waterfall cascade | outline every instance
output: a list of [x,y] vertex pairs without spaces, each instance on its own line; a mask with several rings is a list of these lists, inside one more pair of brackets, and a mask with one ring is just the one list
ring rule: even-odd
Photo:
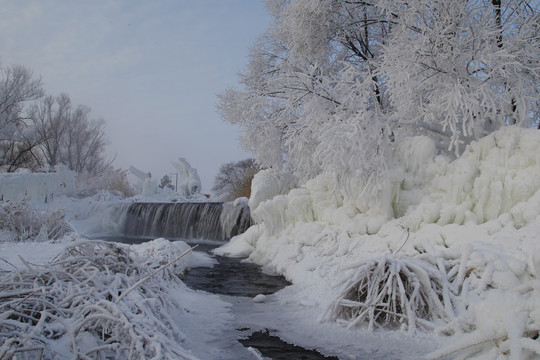
[[201,203],[133,203],[128,206],[123,215],[124,219],[123,233],[127,236],[146,237],[165,237],[171,239],[194,239],[227,240],[236,235],[244,232],[252,224],[248,205],[243,204],[237,205],[229,203],[203,202]]

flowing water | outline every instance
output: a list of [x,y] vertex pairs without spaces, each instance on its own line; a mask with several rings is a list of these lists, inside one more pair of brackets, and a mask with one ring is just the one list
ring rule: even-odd
[[[260,294],[266,295],[271,294],[291,284],[283,277],[264,273],[260,267],[252,263],[244,262],[239,259],[223,257],[213,255],[217,262],[213,268],[204,267],[194,268],[189,271],[183,280],[185,284],[194,289],[225,295],[252,298]],[[303,359],[307,360],[338,359],[334,357],[325,357],[316,351],[307,349],[285,342],[277,336],[271,335],[269,329],[253,332],[245,339],[237,340],[247,347],[254,347],[265,357],[273,359]],[[197,250],[210,251],[213,246],[209,245],[198,246]],[[240,329],[245,333],[249,333],[250,329]]]
[[[201,239],[222,241],[245,231],[251,224],[248,206],[235,206],[231,203],[132,203],[123,209],[123,233],[108,238],[109,240],[132,244],[139,243],[158,237],[173,239]],[[283,277],[265,274],[259,266],[236,259],[212,255],[217,261],[213,268],[205,267],[192,268],[185,276],[184,281],[191,288],[227,296],[252,298],[260,294],[266,295],[271,294],[289,285]],[[303,359],[307,360],[338,359],[334,357],[325,357],[316,351],[310,350],[285,342],[277,336],[271,334],[269,329],[262,330],[243,328],[236,330],[246,335],[237,340],[245,346],[257,349],[265,358],[276,359]],[[197,251],[209,251],[218,245],[199,244]]]
[[131,237],[145,237],[150,238],[163,237],[171,239],[203,239],[224,241],[229,239],[233,236],[244,232],[251,224],[251,219],[249,209],[246,204],[237,205],[230,203],[202,202],[204,203],[131,203],[125,208],[121,209],[123,222],[123,230],[121,235]]

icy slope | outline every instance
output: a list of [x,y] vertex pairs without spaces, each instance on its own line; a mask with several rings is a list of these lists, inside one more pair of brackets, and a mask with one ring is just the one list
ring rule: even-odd
[[421,330],[434,331],[442,336],[450,336],[448,347],[430,355],[430,359],[455,353],[464,358],[500,358],[523,359],[539,357],[540,299],[540,131],[508,127],[470,145],[460,158],[452,162],[435,155],[435,148],[426,137],[413,138],[396,152],[390,178],[380,203],[363,212],[361,199],[350,200],[339,190],[338,181],[332,174],[322,174],[299,188],[265,201],[258,195],[266,192],[264,181],[255,181],[253,191],[259,205],[251,210],[257,224],[218,251],[224,254],[249,255],[249,259],[284,275],[303,290],[299,301],[326,311],[321,320],[338,322],[350,327],[360,326],[394,328],[410,332]]

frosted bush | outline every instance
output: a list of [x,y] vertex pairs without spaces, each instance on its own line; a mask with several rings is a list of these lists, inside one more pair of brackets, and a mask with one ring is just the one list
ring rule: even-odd
[[195,359],[180,346],[183,336],[177,325],[171,318],[170,314],[179,311],[180,304],[166,295],[166,289],[180,284],[171,267],[162,267],[150,277],[140,278],[149,274],[151,269],[134,261],[127,248],[110,243],[95,241],[87,241],[74,244],[66,248],[52,263],[42,266],[26,264],[27,268],[0,273],[0,358],[40,358],[45,359],[68,358],[94,359],[117,358],[142,359],[154,358]]
[[60,209],[50,209],[42,211],[29,206],[25,201],[20,202],[10,202],[0,203],[0,229],[4,229],[13,233],[18,241],[23,241],[31,239],[42,240],[55,240],[59,239],[72,230],[71,226],[66,221],[64,212]]
[[[171,262],[187,250],[191,248],[189,245],[182,241],[172,242],[163,238],[160,238],[140,244],[131,246],[132,251],[130,255],[133,262],[146,267],[151,270],[155,270]],[[175,262],[169,267],[169,271],[162,275],[167,278],[171,276],[174,278],[180,276],[181,278],[186,271],[192,259],[192,254],[188,254],[181,261]]]
[[471,328],[469,332],[456,336],[450,340],[449,344],[426,356],[426,359],[432,360],[445,358],[449,355],[454,355],[456,359],[514,359],[518,360],[527,359],[538,359],[540,355],[540,343],[539,339],[540,327],[540,283],[536,280],[525,283],[515,288],[511,291],[504,291],[497,289],[489,290],[479,296],[475,296],[469,307],[469,312],[466,320]]
[[107,169],[102,174],[94,176],[87,176],[83,175],[78,177],[78,187],[81,189],[86,189],[92,193],[102,190],[105,190],[120,194],[124,197],[130,197],[135,195],[134,189],[133,189],[128,180],[126,171],[119,169],[114,170],[112,169]]
[[355,327],[366,323],[369,329],[380,327],[392,327],[413,332],[418,328],[431,330],[435,327],[432,320],[448,317],[441,299],[446,297],[445,301],[451,303],[450,294],[447,290],[446,276],[442,275],[437,267],[425,261],[415,258],[396,255],[387,255],[364,260],[355,267],[354,274],[347,277],[338,293],[337,297],[327,311],[327,318],[350,327]]
[[255,175],[252,181],[252,187],[251,196],[248,203],[252,213],[263,201],[271,199],[276,196],[287,193],[297,185],[296,180],[292,175],[272,169],[267,169],[261,171]]

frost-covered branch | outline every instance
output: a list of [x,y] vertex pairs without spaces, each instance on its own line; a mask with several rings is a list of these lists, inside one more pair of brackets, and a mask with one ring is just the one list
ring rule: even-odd
[[[88,241],[71,244],[52,263],[42,266],[33,266],[29,269],[7,271],[0,274],[0,358],[9,358],[17,354],[30,354],[36,352],[45,359],[64,357],[87,358],[131,358],[136,359],[159,358],[196,359],[181,346],[183,335],[169,315],[174,311],[182,311],[177,301],[165,296],[163,289],[175,286],[181,273],[181,266],[173,266],[174,260],[161,267],[151,277],[153,281],[136,282],[151,269],[146,263],[150,258],[146,253],[144,259],[115,244],[97,241]],[[57,346],[58,340],[66,346]]]

